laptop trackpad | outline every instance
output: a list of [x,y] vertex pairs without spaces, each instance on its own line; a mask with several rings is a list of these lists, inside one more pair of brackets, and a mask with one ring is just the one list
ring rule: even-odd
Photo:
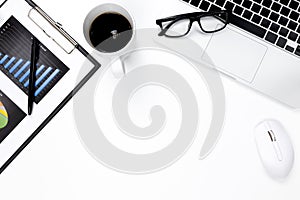
[[206,49],[206,54],[210,57],[211,61],[205,56],[203,56],[203,59],[208,62],[212,61],[215,67],[228,74],[239,78],[244,80],[250,83],[253,79],[267,50],[267,47],[251,39],[244,36],[239,33],[228,28],[227,28],[222,31],[215,33],[212,37]]

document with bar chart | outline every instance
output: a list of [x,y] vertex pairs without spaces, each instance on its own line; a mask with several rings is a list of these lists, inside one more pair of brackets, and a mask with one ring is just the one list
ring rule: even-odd
[[[30,67],[31,49],[32,40],[33,36],[22,24],[12,16],[11,16],[7,22],[1,27],[0,32],[0,70],[12,80],[24,93],[28,94],[29,82]],[[67,72],[70,69],[56,57],[42,43],[40,49],[39,61],[37,65],[36,77],[35,88],[36,86],[35,97],[35,102],[39,103],[43,98],[51,89]]]
[[[84,48],[90,48],[84,39],[80,43],[86,43],[84,47],[74,40],[70,43],[67,37],[61,37],[67,41],[58,40],[55,36],[64,35],[56,29],[51,24],[43,23],[47,28],[38,24],[29,15],[33,8],[32,5],[23,0],[8,0],[0,8],[0,175],[4,170],[35,137],[72,98],[87,82],[97,71],[101,67],[97,60],[88,53]],[[32,39],[35,37],[40,41],[39,58],[37,62],[35,75],[36,79],[35,82],[34,101],[32,114],[28,115],[28,97]],[[79,23],[66,28],[74,33],[82,33],[82,25]],[[71,45],[72,51],[67,53],[57,41],[63,42],[63,44]],[[51,134],[64,134],[65,129],[58,127],[58,131]],[[67,25],[70,23],[63,18],[58,20],[63,24]]]
[[[31,47],[33,36],[15,17],[11,16],[2,26],[0,29],[0,70],[16,85],[27,95],[29,86],[30,65],[31,51]],[[37,64],[35,88],[35,97],[34,101],[38,104],[64,75],[66,74],[69,68],[52,53],[48,48],[41,44],[40,46],[39,61]],[[12,131],[14,127],[9,129],[10,126],[1,127],[0,123],[0,143],[4,140],[7,135]],[[3,112],[8,113],[0,100],[0,106],[3,106],[3,110],[0,114],[0,117],[6,117]],[[18,113],[13,116],[14,119],[19,118],[22,114]],[[0,97],[6,95],[0,90]],[[12,122],[7,124],[12,124]]]

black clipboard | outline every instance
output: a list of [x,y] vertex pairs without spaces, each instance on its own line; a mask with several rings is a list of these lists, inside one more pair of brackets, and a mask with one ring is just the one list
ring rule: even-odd
[[[50,25],[54,28],[64,37],[68,40],[74,45],[74,49],[76,49],[89,61],[93,64],[93,66],[91,70],[83,77],[73,89],[63,100],[50,114],[36,129],[17,149],[1,167],[0,170],[0,175],[13,161],[28,145],[41,131],[61,110],[72,98],[88,81],[97,71],[101,66],[101,64],[88,53],[83,47],[64,30],[59,23],[56,22],[45,12],[36,4],[33,1],[29,0],[24,0],[33,8],[31,9],[36,11],[49,22]],[[0,5],[0,8],[8,1],[6,0]]]

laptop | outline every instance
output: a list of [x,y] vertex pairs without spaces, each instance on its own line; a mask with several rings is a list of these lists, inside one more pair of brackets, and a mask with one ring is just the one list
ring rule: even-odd
[[205,61],[205,53],[209,56],[215,68],[219,71],[252,88],[268,96],[293,108],[300,108],[300,1],[290,0],[189,0],[168,0],[163,4],[167,5],[161,15],[163,17],[184,13],[202,11],[228,10],[232,13],[229,20],[230,24],[222,31],[210,34],[199,33],[199,27],[193,24],[193,29],[188,36],[204,49],[203,58]]

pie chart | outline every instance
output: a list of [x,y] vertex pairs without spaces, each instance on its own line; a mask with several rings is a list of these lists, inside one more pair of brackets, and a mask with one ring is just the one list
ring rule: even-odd
[[2,129],[6,127],[8,123],[8,114],[2,102],[0,100],[0,129]]

